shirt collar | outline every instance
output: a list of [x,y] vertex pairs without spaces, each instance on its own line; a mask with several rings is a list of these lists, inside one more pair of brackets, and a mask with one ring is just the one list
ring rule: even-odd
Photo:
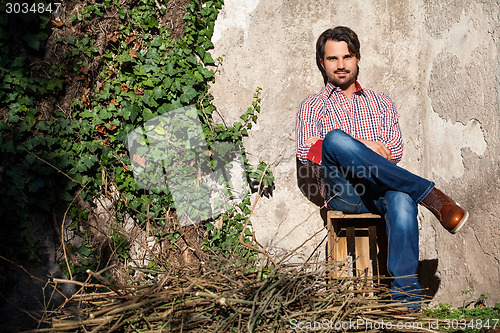
[[[325,92],[328,97],[330,97],[334,90],[335,91],[340,92],[341,90],[339,87],[335,86],[330,82],[327,82],[326,86],[325,87]],[[355,83],[356,90],[355,93],[360,94],[365,94],[364,90],[357,80]]]

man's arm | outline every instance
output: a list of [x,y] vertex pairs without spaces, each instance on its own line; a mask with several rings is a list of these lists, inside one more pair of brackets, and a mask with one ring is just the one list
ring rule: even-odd
[[366,145],[369,148],[386,159],[390,161],[392,160],[392,153],[390,149],[383,143],[364,139],[356,139]]
[[298,111],[296,121],[296,140],[297,156],[302,163],[306,164],[308,161],[307,156],[310,147],[320,139],[320,133],[318,128],[319,114],[321,107],[317,99],[311,96],[304,100],[301,104]]
[[390,161],[396,164],[401,160],[403,153],[404,144],[403,143],[401,132],[399,124],[399,118],[398,113],[391,99],[385,94],[381,94],[381,103],[384,108],[383,113],[383,120],[382,127],[379,134],[380,142],[382,142],[387,148],[391,153]]

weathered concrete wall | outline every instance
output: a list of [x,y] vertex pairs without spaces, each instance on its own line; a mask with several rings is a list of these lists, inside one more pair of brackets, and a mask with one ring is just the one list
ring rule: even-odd
[[[489,291],[491,303],[500,301],[500,210],[498,206],[500,191],[499,80],[500,3],[494,0],[476,1],[454,0],[433,1],[429,0],[354,0],[348,1],[308,0],[227,0],[216,25],[214,56],[225,58],[213,89],[217,107],[227,122],[233,122],[250,105],[255,87],[262,86],[262,113],[246,144],[251,163],[261,160],[273,162],[273,170],[276,177],[276,189],[272,198],[262,198],[256,207],[253,222],[259,242],[275,248],[273,252],[294,249],[311,238],[301,249],[302,256],[298,255],[294,260],[306,258],[323,239],[325,234],[318,208],[307,200],[297,187],[295,150],[295,116],[299,103],[309,94],[322,88],[322,79],[314,60],[314,44],[321,31],[339,24],[354,28],[361,40],[360,84],[387,93],[394,101],[399,111],[406,149],[401,166],[434,181],[470,211],[470,221],[459,234],[451,236],[424,207],[420,209],[421,235],[421,260],[437,264],[436,278],[440,282],[435,301],[461,303],[464,290],[470,290],[473,297]],[[432,275],[432,271],[425,271],[423,275]]]

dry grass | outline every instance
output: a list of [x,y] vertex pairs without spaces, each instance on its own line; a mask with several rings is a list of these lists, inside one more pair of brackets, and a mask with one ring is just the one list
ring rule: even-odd
[[[57,309],[45,312],[39,320],[39,327],[36,332],[241,332],[283,332],[292,331],[298,327],[315,328],[319,331],[351,331],[354,326],[348,327],[349,322],[356,325],[356,330],[362,331],[380,328],[388,328],[389,323],[397,331],[398,324],[406,324],[405,332],[431,331],[427,322],[416,314],[398,315],[399,304],[390,301],[389,292],[384,286],[375,286],[371,280],[351,278],[327,279],[332,267],[322,264],[283,265],[269,269],[234,265],[235,260],[216,259],[201,265],[195,269],[174,269],[156,274],[147,285],[118,285],[108,282],[101,273],[89,272],[87,283],[79,283],[81,289]],[[54,287],[62,283],[77,283],[72,281],[54,280]]]

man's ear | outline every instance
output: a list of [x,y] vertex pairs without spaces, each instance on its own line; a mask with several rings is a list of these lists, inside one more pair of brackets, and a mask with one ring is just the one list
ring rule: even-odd
[[320,59],[320,63],[323,69],[324,70],[325,70],[324,61],[323,59]]

